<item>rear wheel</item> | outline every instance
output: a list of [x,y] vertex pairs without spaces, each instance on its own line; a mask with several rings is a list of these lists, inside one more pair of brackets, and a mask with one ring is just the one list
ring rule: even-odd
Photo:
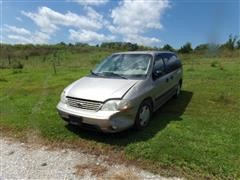
[[135,128],[140,130],[143,129],[149,125],[147,124],[149,124],[152,113],[152,108],[151,101],[147,101],[149,100],[145,101],[142,101],[144,102],[140,105],[135,121]]

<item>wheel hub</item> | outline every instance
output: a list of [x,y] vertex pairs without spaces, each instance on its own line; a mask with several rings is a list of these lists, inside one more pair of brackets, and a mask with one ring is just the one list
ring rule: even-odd
[[145,126],[149,120],[150,118],[150,110],[148,106],[143,106],[141,110],[141,113],[139,114],[140,122],[141,126]]
[[180,85],[178,85],[177,90],[177,97],[180,93],[180,89],[181,91]]

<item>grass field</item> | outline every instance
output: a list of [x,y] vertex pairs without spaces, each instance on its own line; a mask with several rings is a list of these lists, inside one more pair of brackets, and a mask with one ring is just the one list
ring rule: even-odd
[[[144,167],[167,174],[173,170],[173,174],[180,175],[190,178],[198,177],[203,178],[207,177],[224,178],[240,178],[240,57],[221,58],[217,57],[196,57],[192,55],[182,58],[184,66],[184,78],[182,95],[177,99],[170,101],[155,113],[153,117],[150,125],[146,130],[139,132],[132,130],[117,134],[109,135],[92,132],[83,130],[66,125],[57,114],[56,107],[61,91],[69,84],[75,80],[89,73],[89,71],[97,62],[110,53],[107,51],[96,51],[92,52],[84,52],[77,54],[65,52],[64,56],[56,66],[57,74],[54,74],[50,56],[46,62],[39,57],[32,57],[27,60],[21,60],[25,67],[21,70],[5,69],[0,69],[0,127],[4,135],[10,132],[11,135],[24,139],[33,139],[37,137],[53,142],[75,143],[83,148],[107,152],[111,151],[115,153],[124,152],[124,156],[129,159],[139,160],[143,164],[152,164]],[[160,169],[166,169],[162,172]]]

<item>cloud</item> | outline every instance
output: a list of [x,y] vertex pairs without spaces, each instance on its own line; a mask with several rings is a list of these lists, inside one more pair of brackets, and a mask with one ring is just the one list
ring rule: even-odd
[[132,42],[142,45],[151,46],[159,44],[161,41],[158,39],[154,37],[146,37],[138,35],[134,35],[130,34],[131,35],[126,35],[126,38],[125,36],[124,41],[128,42]]
[[8,32],[7,38],[15,44],[26,44],[30,43],[35,44],[44,44],[49,42],[50,38],[51,37],[47,34],[40,31],[32,32],[24,28],[20,28],[15,26],[5,25],[4,24],[5,29],[4,30]]
[[16,20],[22,22],[22,19],[20,17],[16,17]]
[[47,34],[39,31],[37,31],[33,34],[32,39],[32,43],[40,44],[44,44],[49,42],[50,38],[51,37]]
[[11,34],[7,36],[9,39],[14,40],[14,44],[29,44],[33,42],[27,37],[26,37],[19,35],[13,35]]
[[111,15],[113,19],[113,23],[116,27],[122,33],[139,33],[143,32],[147,29],[152,29],[150,28],[158,29],[162,29],[161,18],[165,10],[170,6],[168,0],[149,1],[133,0],[125,0],[119,4],[121,5],[112,10]]
[[87,43],[96,44],[100,42],[112,41],[116,38],[115,37],[111,35],[109,36],[105,36],[107,35],[97,33],[93,31],[84,30],[78,31],[76,31],[72,29],[69,30],[70,36],[69,35],[70,40],[77,42],[83,42]]
[[81,5],[86,6],[97,6],[105,4],[109,1],[107,0],[71,0],[69,1],[76,2]]
[[118,7],[114,8],[111,12],[111,16],[113,21],[113,23],[107,27],[112,33],[119,34],[123,36],[125,40],[127,39],[134,42],[149,45],[149,43],[157,43],[161,41],[156,38],[150,38],[140,35],[146,33],[147,30],[152,29],[156,29],[158,30],[162,28],[161,19],[166,9],[170,7],[170,4],[168,0],[149,1],[135,0],[125,0],[120,2]]
[[11,34],[7,35],[7,38],[15,44],[47,44],[49,41],[50,37],[46,34],[45,34],[42,32],[34,32],[36,33],[32,33],[31,36],[17,35]]
[[[34,43],[47,43],[55,33],[63,27],[68,27],[69,39],[72,41],[84,42],[94,44],[106,41],[113,41],[117,39],[134,43],[151,46],[158,46],[161,41],[155,37],[151,37],[146,34],[152,30],[160,30],[163,28],[162,21],[163,14],[170,6],[169,0],[151,0],[147,1],[139,0],[124,0],[118,3],[118,6],[114,7],[110,12],[110,16],[105,16],[99,13],[91,7],[107,3],[109,0],[99,0],[101,1],[93,0],[65,0],[68,1],[73,1],[83,5],[82,9],[85,14],[79,14],[69,11],[62,13],[48,7],[40,7],[35,11],[20,11],[23,15],[29,18],[39,27],[34,33],[26,29],[7,25],[5,27],[9,33],[7,38],[20,42],[29,43],[30,39]],[[16,17],[19,22],[23,19]],[[105,33],[99,33],[100,31]],[[106,35],[106,30],[108,31]]]
[[37,13],[28,12],[22,11],[22,14],[28,17],[34,21],[41,29],[42,32],[53,33],[60,28],[58,27],[61,26],[70,26],[75,27],[79,29],[87,29],[91,30],[96,29],[101,29],[102,27],[102,16],[95,11],[91,8],[86,8],[87,12],[87,16],[81,16],[77,14],[73,13],[69,11],[65,14],[60,13],[51,9],[47,7],[40,7]]
[[31,32],[24,28],[17,28],[16,26],[12,26],[8,25],[5,24],[4,26],[6,31],[9,32],[18,33],[16,34],[25,35],[30,35],[31,33]]

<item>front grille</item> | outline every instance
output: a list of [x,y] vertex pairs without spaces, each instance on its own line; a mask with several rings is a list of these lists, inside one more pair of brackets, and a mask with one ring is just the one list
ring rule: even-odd
[[70,97],[67,97],[67,103],[69,106],[81,109],[90,110],[96,111],[100,109],[103,103],[102,102],[87,100]]

